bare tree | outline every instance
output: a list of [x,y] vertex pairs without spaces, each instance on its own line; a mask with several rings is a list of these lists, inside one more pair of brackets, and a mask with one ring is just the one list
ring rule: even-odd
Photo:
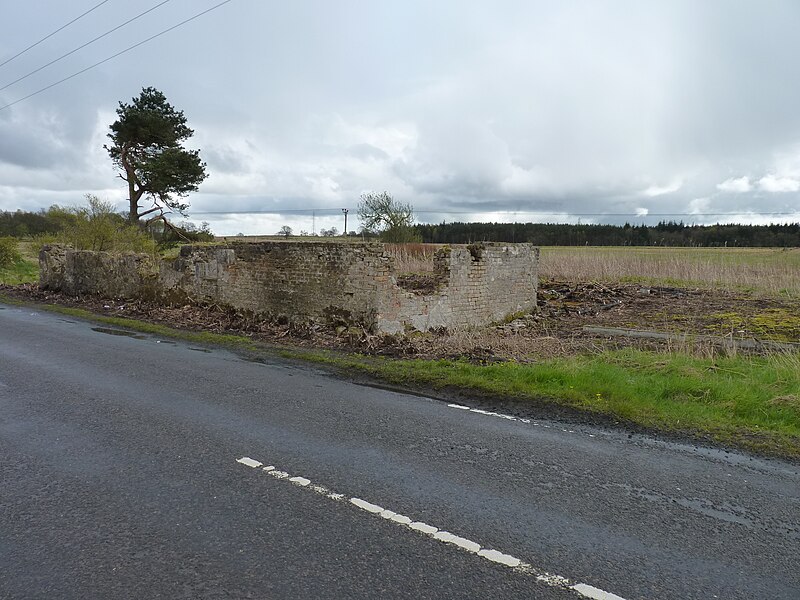
[[364,230],[380,232],[382,240],[390,242],[409,242],[418,241],[422,238],[412,227],[415,219],[413,211],[413,206],[409,203],[402,203],[394,199],[389,192],[385,191],[380,193],[372,192],[362,194],[358,207],[358,214]]

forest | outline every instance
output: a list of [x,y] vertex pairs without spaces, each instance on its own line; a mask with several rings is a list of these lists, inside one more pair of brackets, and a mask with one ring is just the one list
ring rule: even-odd
[[800,223],[760,225],[725,224],[705,225],[687,225],[681,222],[663,221],[654,226],[625,224],[620,225],[530,223],[466,223],[418,224],[414,226],[424,243],[467,243],[479,241],[518,242],[529,242],[542,246],[668,246],[693,247],[800,247]]
[[[425,243],[469,243],[478,241],[529,242],[542,246],[662,246],[685,247],[800,247],[800,223],[760,225],[726,224],[704,225],[687,225],[681,222],[663,221],[655,225],[560,224],[546,223],[508,223],[458,222],[435,224],[417,224],[412,227]],[[0,236],[24,237],[59,233],[75,218],[72,211],[54,205],[48,209],[35,212],[15,211],[0,211]]]

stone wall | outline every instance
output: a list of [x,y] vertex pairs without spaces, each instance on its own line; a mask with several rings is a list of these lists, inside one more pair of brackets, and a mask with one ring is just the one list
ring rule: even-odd
[[91,294],[122,298],[145,297],[171,302],[202,301],[228,306],[281,320],[356,325],[383,333],[486,325],[518,311],[532,310],[536,305],[538,249],[529,244],[484,244],[443,246],[435,253],[434,272],[428,275],[433,284],[424,291],[410,291],[399,286],[393,260],[381,243],[356,243],[269,241],[257,243],[234,243],[217,246],[183,246],[179,258],[154,263],[145,255],[112,256],[106,253],[78,251],[59,246],[46,246],[40,254],[40,286],[76,295]]

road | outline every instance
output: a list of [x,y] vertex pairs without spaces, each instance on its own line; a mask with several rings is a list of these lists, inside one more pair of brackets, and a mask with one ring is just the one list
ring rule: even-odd
[[438,400],[357,385],[317,369],[278,361],[255,362],[221,349],[202,348],[145,335],[129,335],[35,309],[0,305],[0,598],[546,598],[687,598],[798,599],[800,588],[800,468],[794,464],[684,445],[597,427],[487,413]]

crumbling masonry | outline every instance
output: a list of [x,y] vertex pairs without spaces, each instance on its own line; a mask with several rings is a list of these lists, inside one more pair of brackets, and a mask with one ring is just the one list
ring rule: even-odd
[[536,306],[538,249],[530,244],[486,243],[444,246],[436,251],[430,285],[424,290],[408,290],[399,285],[393,259],[382,244],[273,241],[254,243],[238,242],[217,246],[182,246],[179,258],[154,262],[146,255],[132,254],[117,256],[102,252],[76,251],[64,246],[45,246],[40,253],[40,287],[77,295],[100,295],[111,298],[144,298],[169,302],[206,302],[251,312],[272,319],[358,326],[382,333],[479,326],[501,320],[513,313],[532,310]]

